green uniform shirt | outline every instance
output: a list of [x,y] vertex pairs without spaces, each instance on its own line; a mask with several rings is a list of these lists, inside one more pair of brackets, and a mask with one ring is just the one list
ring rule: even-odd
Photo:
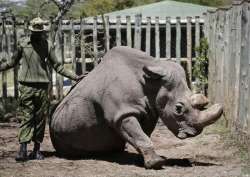
[[0,64],[0,71],[2,71],[11,68],[20,63],[20,67],[18,75],[18,81],[21,82],[30,82],[28,83],[36,82],[47,83],[51,80],[49,80],[50,76],[49,69],[48,65],[51,65],[55,70],[57,72],[60,74],[73,80],[76,80],[77,76],[77,75],[65,69],[63,65],[58,61],[56,56],[55,53],[55,48],[51,46],[47,40],[42,40],[31,43],[30,39],[24,38],[24,39],[18,42],[17,51],[15,51],[13,57],[6,62]]

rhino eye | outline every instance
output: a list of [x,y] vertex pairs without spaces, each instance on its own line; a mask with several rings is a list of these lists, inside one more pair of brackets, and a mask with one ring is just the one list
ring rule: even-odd
[[176,104],[175,107],[175,111],[177,115],[183,115],[185,108],[184,109],[184,104],[180,102]]

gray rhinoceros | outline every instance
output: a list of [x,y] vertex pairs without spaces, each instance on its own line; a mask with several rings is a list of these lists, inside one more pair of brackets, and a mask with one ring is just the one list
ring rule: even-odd
[[195,136],[201,133],[204,127],[213,123],[222,115],[222,106],[216,104],[207,109],[202,109],[208,102],[205,96],[198,94],[193,94],[188,87],[186,81],[185,73],[183,69],[180,65],[170,61],[160,61],[153,58],[140,51],[126,47],[115,47],[106,54],[100,64],[81,81],[74,88],[62,101],[55,110],[52,116],[50,127],[51,139],[54,147],[59,154],[63,156],[81,156],[87,153],[118,151],[124,150],[125,143],[129,143],[144,157],[144,164],[146,168],[159,168],[164,164],[164,159],[155,153],[153,144],[149,137],[154,129],[159,117],[163,122],[174,135],[181,139]]

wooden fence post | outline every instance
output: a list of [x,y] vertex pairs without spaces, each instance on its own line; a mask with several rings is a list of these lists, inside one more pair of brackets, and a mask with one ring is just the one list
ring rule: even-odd
[[[200,18],[201,17],[197,16],[195,18],[195,48],[196,50],[199,46],[200,48]],[[195,49],[195,57],[197,58],[199,54]],[[199,79],[196,78],[196,82],[200,82]],[[202,90],[203,89],[199,90],[202,91]]]
[[[247,93],[249,93],[246,96],[247,99],[248,97],[248,101],[245,105],[245,109],[247,110],[247,114],[246,119],[247,119],[246,123],[246,127],[248,127],[247,130],[244,130],[248,132],[248,136],[250,133],[250,109],[246,107],[249,105],[250,105],[250,98],[249,100],[250,96],[250,67],[248,67],[248,89]],[[248,38],[250,38],[250,21],[249,23],[250,17],[250,10],[249,12],[250,7],[250,3],[249,1],[247,5],[248,7],[248,13],[247,17],[248,21]],[[248,66],[250,63],[250,48],[248,51]],[[247,46],[250,46],[250,40],[248,40]]]
[[[215,73],[214,77],[215,81],[215,88],[218,88],[219,85],[218,84],[219,73],[218,68],[219,67],[218,64],[219,47],[218,42],[219,42],[220,34],[220,28],[219,30],[220,24],[219,25],[220,16],[218,12],[217,11],[216,26],[215,30],[216,30],[214,34],[215,36],[215,50],[214,48],[215,56],[215,61],[214,65]],[[219,89],[215,89],[215,100],[213,101],[217,102],[218,99]]]
[[[14,96],[17,100],[18,96],[18,68],[20,67],[16,66],[14,68],[13,74],[14,72]],[[17,47],[17,33],[16,24],[16,20],[15,16],[12,16],[13,30],[13,35],[14,47],[14,51],[16,51]]]
[[180,17],[176,17],[176,59],[177,63],[179,63],[180,65],[181,59],[181,23],[180,19],[181,21]]
[[158,59],[160,59],[160,36],[159,21],[159,17],[155,17],[155,48],[156,54],[155,58]]
[[250,24],[249,19],[249,5],[247,1],[244,1],[240,6],[241,10],[242,8],[241,19],[242,23],[241,24],[241,52],[240,59],[239,84],[239,99],[238,104],[239,102],[238,115],[238,119],[237,124],[238,122],[238,128],[240,128],[241,132],[239,133],[242,133],[247,130],[247,119],[249,107],[248,102],[249,96],[250,86],[248,80],[249,82],[249,75],[250,77],[249,68],[249,48],[250,50],[249,43],[250,45],[249,38],[250,40],[249,31]]
[[64,40],[63,38],[64,45],[63,43],[64,47],[64,58],[66,59],[71,57],[70,54],[70,49],[69,45],[70,47],[70,42],[68,42],[69,40],[69,35],[70,37],[69,32],[69,31],[64,30],[64,35],[63,36]]
[[192,24],[191,20],[192,22],[192,17],[187,17],[187,23],[186,28],[187,34],[186,32],[187,38],[187,71],[189,83],[189,87],[191,88],[192,86]]
[[105,29],[106,34],[105,37],[106,35],[105,41],[106,45],[106,49],[107,51],[110,50],[110,38],[109,29],[110,31],[109,22],[109,16],[105,16],[105,21],[106,31]]
[[231,110],[228,109],[230,104],[229,99],[229,91],[230,93],[229,87],[229,83],[230,77],[229,79],[230,69],[229,71],[230,63],[230,54],[229,44],[231,43],[229,43],[231,27],[230,15],[231,10],[226,10],[225,13],[225,24],[224,47],[225,45],[224,54],[224,65],[223,63],[224,71],[224,79],[223,77],[224,83],[224,91],[223,89],[224,95],[224,104],[225,114],[227,119],[229,118],[229,114],[227,113]]
[[231,125],[228,125],[232,128],[234,117],[233,119],[234,111],[234,107],[231,106],[234,104],[234,97],[235,91],[234,93],[235,87],[235,72],[231,72],[235,70],[235,51],[234,53],[235,48],[236,26],[235,19],[236,16],[232,7],[229,12],[230,14],[230,20],[229,24],[230,24],[229,30],[228,43],[228,48],[229,52],[228,57],[228,79],[229,77],[228,84],[228,97],[227,95],[228,101],[228,105],[226,101],[226,107],[228,107],[225,111],[227,110],[228,112],[226,116],[227,116],[229,120],[228,123]]
[[[50,83],[49,81],[49,86],[48,91],[49,89],[48,93],[49,91],[49,100],[53,100],[53,79],[52,74],[53,76],[53,71],[51,65],[48,66],[49,70],[49,77]],[[52,41],[53,35],[54,35],[53,26],[53,17],[50,17],[50,21],[49,26],[50,29],[49,34],[49,40],[53,42],[52,45],[54,45],[54,41]]]
[[93,25],[93,47],[94,61],[94,66],[96,67],[98,63],[98,56],[97,58],[98,54],[98,49],[97,45],[98,47],[97,32],[97,17],[95,16],[93,20],[94,20]]
[[[8,40],[6,30],[6,18],[4,15],[2,18],[2,50],[4,53],[7,60],[9,59],[8,56]],[[8,72],[4,71],[2,73],[2,96],[3,98],[7,98],[7,73]]]
[[[86,72],[86,55],[85,46],[86,48],[85,43],[85,21],[81,16],[80,23],[80,41],[81,57],[81,62],[82,70],[82,74],[85,74]],[[108,39],[105,39],[105,43],[106,41]],[[106,29],[109,30],[109,28]],[[106,36],[107,38],[107,35]],[[108,47],[107,48],[108,50]]]
[[127,42],[127,46],[132,47],[132,41],[131,37],[132,39],[131,28],[131,17],[130,16],[126,16],[126,31],[127,37],[126,35]]
[[233,10],[235,14],[236,22],[235,26],[236,34],[236,38],[234,42],[235,42],[235,63],[235,77],[236,75],[235,82],[235,90],[234,88],[235,93],[234,108],[235,108],[234,113],[234,121],[233,119],[234,128],[237,128],[238,126],[239,107],[239,97],[240,87],[239,89],[240,83],[240,68],[241,50],[241,42],[242,36],[241,38],[242,29],[241,31],[242,23],[242,16],[241,18],[242,10],[240,4],[234,4],[233,6]]
[[204,23],[202,29],[203,27],[203,33],[205,38],[209,37],[208,36],[208,24],[209,26],[208,20],[208,16],[206,12],[204,13],[203,14]]
[[29,25],[29,21],[27,15],[24,20],[24,33],[26,37],[29,35],[29,28],[28,30]]
[[171,59],[171,17],[166,17],[166,57],[167,59]]
[[224,59],[224,54],[223,56],[224,50],[224,29],[225,23],[224,18],[225,20],[225,14],[223,9],[219,9],[218,12],[219,16],[218,21],[218,27],[217,44],[217,58],[216,62],[217,72],[217,97],[216,95],[217,100],[216,101],[224,100],[223,90],[224,84],[223,78],[224,72],[223,70],[224,66],[223,67]]
[[[58,61],[62,64],[64,64],[64,52],[63,43],[64,45],[63,41],[62,26],[62,20],[60,20],[58,26],[59,24],[58,30],[56,36],[56,51],[58,52],[56,52],[58,56],[57,55]],[[60,100],[63,98],[63,76],[59,75],[61,74],[56,73],[56,93],[57,93],[56,97],[59,101]]]
[[216,22],[215,19],[216,13],[213,11],[208,11],[208,25],[207,29],[208,31],[207,36],[209,44],[208,56],[209,60],[208,71],[208,97],[211,101],[213,104],[214,98],[214,79],[213,75],[214,71],[214,43],[215,36],[214,34]]
[[140,51],[141,47],[141,19],[142,15],[141,14],[137,14],[136,16],[135,14],[135,26],[134,41],[134,48],[139,49]]
[[116,19],[116,46],[121,46],[121,16],[117,16]]
[[71,54],[72,64],[72,68],[73,72],[76,72],[76,55],[75,51],[76,53],[75,49],[76,51],[75,42],[75,35],[74,22],[73,18],[70,19],[71,35]]
[[147,17],[147,21],[146,32],[146,52],[149,56],[151,53],[151,17]]
[[212,48],[213,44],[212,37],[212,31],[213,19],[213,15],[211,11],[208,11],[207,13],[208,19],[207,24],[208,22],[207,31],[207,36],[206,36],[208,40],[209,47],[208,52],[209,63],[208,68],[208,96],[209,100],[214,101],[210,98],[212,98],[212,76],[211,78],[212,74]]
[[[195,18],[195,46],[196,48],[200,46],[200,18],[201,17],[197,16]],[[196,51],[196,56],[197,58],[198,54]]]

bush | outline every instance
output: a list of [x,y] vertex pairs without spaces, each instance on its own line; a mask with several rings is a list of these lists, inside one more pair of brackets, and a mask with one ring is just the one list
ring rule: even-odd
[[193,69],[193,75],[196,79],[195,81],[196,85],[195,86],[197,90],[197,92],[201,92],[205,94],[207,93],[208,75],[208,47],[209,49],[208,43],[206,38],[202,38],[200,41],[200,46],[195,49],[197,53],[197,55]]

